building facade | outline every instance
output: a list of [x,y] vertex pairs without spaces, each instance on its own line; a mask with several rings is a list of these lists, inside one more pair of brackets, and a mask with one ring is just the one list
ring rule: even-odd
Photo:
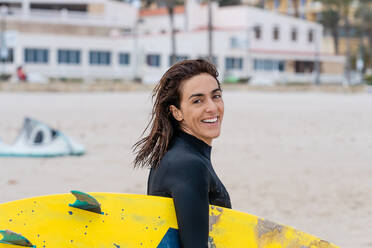
[[[3,60],[1,73],[14,73],[17,66],[23,65],[27,73],[33,78],[74,78],[89,81],[97,79],[124,80],[139,79],[146,83],[156,83],[170,65],[171,45],[169,19],[166,9],[138,10],[134,7],[125,3],[106,0],[76,0],[42,1],[23,0],[1,1],[2,43],[1,47]],[[215,3],[212,7],[213,37],[213,60],[219,71],[221,80],[235,79],[260,84],[266,83],[309,82],[337,83],[342,81],[343,75],[344,57],[331,55],[322,50],[322,26],[315,23],[249,6],[239,6],[219,7]],[[176,32],[176,51],[178,60],[200,58],[206,58],[208,50],[208,11],[206,5],[201,5],[197,1],[189,0],[185,6],[177,7],[174,16]]]
[[[321,20],[322,11],[326,10],[327,6],[323,5],[320,1],[314,0],[242,0],[243,3],[248,5],[255,6],[259,6],[265,9],[287,15],[293,16],[310,21],[316,22]],[[354,26],[359,21],[355,19],[355,14],[359,6],[360,2],[359,0],[353,0],[350,5],[349,13],[348,17],[351,25],[351,37],[347,40],[344,27],[344,20],[340,19],[339,36],[339,54],[346,54],[347,48],[347,42],[350,42],[351,50],[355,53],[360,47],[360,38],[356,36],[357,31]],[[333,38],[330,32],[324,32],[323,37],[323,41],[322,45],[324,49],[334,54],[336,50]]]

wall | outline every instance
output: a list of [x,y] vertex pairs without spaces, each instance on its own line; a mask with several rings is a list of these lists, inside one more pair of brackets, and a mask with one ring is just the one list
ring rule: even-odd
[[102,3],[93,3],[88,5],[88,13],[93,14],[104,14],[105,8],[104,4]]
[[322,73],[329,74],[334,74],[338,75],[343,74],[344,68],[343,64],[342,63],[332,62],[323,62],[322,65]]

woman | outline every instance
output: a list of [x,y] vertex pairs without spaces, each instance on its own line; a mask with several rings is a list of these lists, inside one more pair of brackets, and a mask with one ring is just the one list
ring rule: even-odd
[[173,198],[178,222],[181,247],[186,248],[208,248],[209,216],[209,204],[231,208],[230,198],[228,193],[214,171],[210,159],[212,140],[219,136],[224,112],[224,105],[220,84],[217,78],[218,73],[215,67],[205,60],[185,60],[174,65],[165,73],[154,90],[153,95],[155,99],[151,119],[145,131],[151,126],[149,134],[134,145],[137,155],[134,162],[135,166],[147,166],[151,168],[148,181],[148,194],[153,195]]

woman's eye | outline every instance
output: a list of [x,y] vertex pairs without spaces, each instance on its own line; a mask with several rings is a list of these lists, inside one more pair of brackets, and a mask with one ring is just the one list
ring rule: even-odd
[[202,101],[199,99],[193,101],[194,104],[199,103]]
[[213,98],[218,99],[222,97],[222,95],[218,94],[216,95],[214,95]]

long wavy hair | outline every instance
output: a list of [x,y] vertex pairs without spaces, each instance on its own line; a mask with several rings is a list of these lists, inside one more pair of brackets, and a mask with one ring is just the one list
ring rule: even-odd
[[185,60],[174,65],[164,74],[159,82],[153,90],[152,99],[154,103],[150,120],[142,134],[143,137],[149,128],[150,128],[148,135],[142,138],[133,145],[133,150],[136,154],[134,162],[134,167],[149,167],[156,168],[159,164],[162,158],[168,149],[171,142],[180,127],[178,121],[175,120],[170,110],[170,106],[173,105],[180,109],[181,94],[182,88],[182,82],[202,73],[207,73],[216,79],[219,88],[218,73],[214,65],[205,60],[198,59],[196,60]]

